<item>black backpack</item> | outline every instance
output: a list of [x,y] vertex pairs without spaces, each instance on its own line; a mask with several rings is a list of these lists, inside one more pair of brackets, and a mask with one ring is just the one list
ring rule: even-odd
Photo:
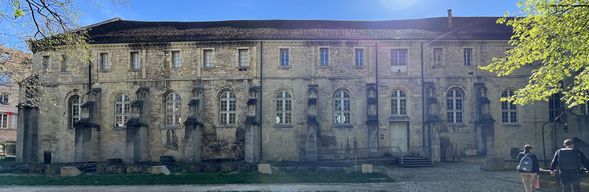
[[517,168],[518,168],[519,171],[526,172],[532,172],[533,166],[533,161],[531,157],[532,153],[526,153],[522,159],[521,159],[519,164]]
[[558,164],[560,168],[560,169],[567,170],[575,170],[580,168],[582,164],[581,161],[580,154],[577,149],[571,148],[563,148],[559,150],[559,155]]

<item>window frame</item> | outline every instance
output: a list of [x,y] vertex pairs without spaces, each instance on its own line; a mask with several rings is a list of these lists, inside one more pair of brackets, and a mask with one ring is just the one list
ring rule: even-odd
[[[202,49],[202,67],[205,68],[212,68],[214,65],[214,49],[210,48],[206,48]],[[209,53],[211,54],[208,54]]]
[[406,94],[403,90],[398,89],[398,90],[393,91],[393,93],[391,96],[391,115],[407,115],[407,100],[408,98]]
[[[120,94],[122,95],[117,96],[115,100],[115,118],[114,127],[126,127],[126,124],[130,118],[131,114],[131,106],[130,98],[129,96],[125,94]],[[121,117],[121,126],[118,126],[118,121],[117,117]],[[120,106],[120,114],[119,111],[119,104]],[[119,98],[122,98],[120,102]]]
[[330,52],[330,47],[328,46],[319,46],[318,48],[318,52],[319,66],[322,67],[329,67],[330,65],[330,60],[331,58],[329,54]]
[[[366,49],[364,48],[355,47],[353,48],[354,52],[353,56],[354,62],[354,67],[364,67],[366,62],[366,55],[365,53]],[[358,54],[358,52],[359,51],[362,53]],[[358,57],[360,54],[360,60]]]
[[9,121],[10,121],[9,115],[5,113],[1,113],[0,116],[0,129],[10,129],[10,125]]
[[[249,67],[249,54],[249,48],[247,47],[241,47],[237,49],[238,51],[237,55],[238,65],[239,68],[245,68]],[[242,55],[242,53],[245,53],[245,55]]]
[[9,97],[10,98],[8,94],[1,94],[0,97],[0,105],[10,105],[9,101]]
[[60,72],[68,72],[68,67],[70,64],[70,57],[69,57],[66,55],[62,55],[61,58],[60,68]]
[[170,53],[170,60],[171,64],[170,67],[173,68],[181,68],[182,66],[182,62],[181,51],[179,50],[171,50]]
[[[464,121],[464,93],[461,91],[457,89],[450,89],[446,94],[446,101],[447,123],[463,123]],[[457,109],[458,103],[460,103],[460,109]],[[460,94],[458,97],[456,93]],[[452,94],[453,95],[449,96],[451,92]]]
[[[77,94],[70,99],[70,108],[69,106],[70,112],[70,116],[68,120],[69,120],[70,124],[70,128],[74,129],[74,124],[80,120],[81,118],[81,107],[83,104],[83,98]],[[77,119],[77,120],[74,119],[78,118]],[[76,113],[77,110],[77,115]]]
[[134,70],[140,70],[142,67],[141,63],[141,59],[140,52],[130,52],[130,57],[131,69]]
[[463,48],[463,57],[464,65],[467,66],[473,66],[474,64],[474,48]]
[[[517,105],[507,101],[501,101],[501,111],[502,123],[505,124],[514,124],[518,123],[518,119],[517,114],[518,116],[517,109]],[[507,98],[514,95],[515,91],[514,91],[510,89],[503,91],[501,94],[501,98]]]
[[[560,115],[562,106],[562,101],[560,101],[560,99],[562,96],[562,94],[561,93],[557,93],[552,95],[548,98],[549,117],[549,121],[554,121],[554,119]],[[562,118],[558,118],[557,121],[560,121],[561,119]],[[557,105],[559,106],[554,106]]]
[[289,67],[291,66],[290,59],[291,58],[290,53],[291,53],[290,48],[279,48],[279,57],[280,65],[278,66],[285,67]]
[[[234,125],[236,124],[237,116],[237,112],[236,114],[237,108],[236,95],[231,91],[224,91],[219,97],[219,125]],[[222,105],[225,100],[225,106]],[[223,115],[226,114],[225,116]]]
[[435,66],[440,66],[444,65],[444,54],[443,48],[434,47],[433,50],[433,59],[432,59],[434,67]]
[[[105,71],[108,70],[109,70],[109,53],[107,52],[102,52],[100,53],[99,54],[99,63],[100,69]],[[106,60],[105,58],[106,55]]]
[[42,59],[42,64],[41,64],[45,70],[50,70],[51,64],[51,57],[48,55],[44,55]]
[[[335,93],[333,98],[334,102],[333,108],[334,112],[334,118],[333,123],[336,125],[343,125],[350,124],[352,123],[351,119],[352,105],[351,101],[351,97],[348,92],[343,90],[340,90]],[[339,118],[340,117],[344,117],[344,118],[343,122],[337,118]],[[348,110],[346,110],[346,102],[347,100]],[[338,107],[338,103],[340,106],[342,107]]]
[[[165,104],[165,125],[166,127],[173,126],[180,126],[181,124],[180,120],[181,116],[182,108],[182,98],[179,93],[173,92],[166,95]],[[172,110],[170,111],[169,109],[170,105]],[[172,122],[170,122],[170,117],[172,118]]]
[[[280,91],[280,92],[276,94],[275,101],[275,116],[276,118],[275,125],[292,125],[292,119],[293,121],[292,114],[292,105],[293,101],[292,96],[289,91]],[[285,118],[288,116],[290,118]],[[281,117],[283,118],[279,118],[279,116]],[[288,122],[285,120],[289,120]],[[281,122],[276,122],[279,121]]]

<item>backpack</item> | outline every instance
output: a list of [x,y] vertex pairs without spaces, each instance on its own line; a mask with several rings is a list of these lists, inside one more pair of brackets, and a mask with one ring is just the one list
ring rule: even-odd
[[559,165],[560,169],[569,170],[576,170],[580,168],[582,164],[581,163],[580,153],[575,149],[573,148],[564,148],[559,150]]
[[519,164],[517,168],[518,168],[519,171],[524,172],[532,172],[533,166],[533,161],[531,157],[530,157],[532,153],[526,153],[522,159],[521,159]]

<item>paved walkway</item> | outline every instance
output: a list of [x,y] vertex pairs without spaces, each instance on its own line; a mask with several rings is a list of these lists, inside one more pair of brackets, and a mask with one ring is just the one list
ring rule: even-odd
[[469,192],[473,191],[506,192],[514,191],[521,192],[525,190],[518,174],[515,170],[511,171],[489,172],[480,170],[478,164],[460,163],[436,163],[434,167],[421,168],[375,167],[375,170],[384,171],[398,182],[392,183],[350,184],[266,184],[228,185],[185,185],[163,186],[29,186],[1,186],[0,191],[9,191],[13,192],[28,191],[82,191],[86,192],[101,191],[117,192],[120,191],[140,191],[144,192],[167,191],[383,191],[406,192],[428,191]]

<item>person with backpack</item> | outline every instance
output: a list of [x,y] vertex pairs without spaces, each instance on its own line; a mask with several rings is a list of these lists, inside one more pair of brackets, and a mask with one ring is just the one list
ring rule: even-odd
[[536,177],[539,179],[539,175],[540,173],[538,160],[535,154],[532,153],[533,146],[528,144],[527,143],[524,147],[524,152],[519,153],[517,157],[519,160],[520,158],[520,163],[518,166],[518,173],[519,171],[521,177],[524,184],[525,190],[527,192],[532,192],[533,182],[533,178]]
[[584,171],[581,170],[581,165],[588,169],[589,165],[589,162],[582,151],[574,148],[574,143],[572,139],[566,139],[564,142],[564,147],[556,151],[553,159],[551,165],[551,175],[554,176],[556,167],[560,167],[559,173],[563,184],[563,192],[571,192],[571,184],[574,192],[580,192],[580,180],[582,175]]

